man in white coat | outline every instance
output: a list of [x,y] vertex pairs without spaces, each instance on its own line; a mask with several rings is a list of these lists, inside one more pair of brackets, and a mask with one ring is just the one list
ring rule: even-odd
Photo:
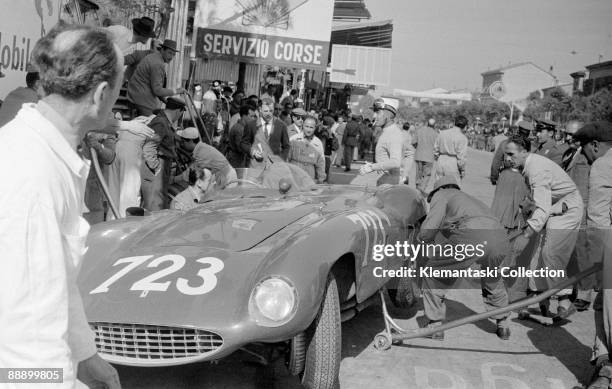
[[[25,104],[13,120],[0,129],[0,246],[3,251],[0,262],[0,366],[4,368],[60,368],[63,373],[62,380],[45,387],[66,388],[83,387],[77,380],[93,387],[121,388],[117,372],[97,354],[94,336],[88,325],[76,280],[82,256],[86,250],[85,243],[89,226],[81,216],[84,201],[83,194],[88,171],[87,165],[77,153],[77,146],[89,130],[104,128],[112,107],[118,96],[123,75],[123,58],[118,47],[112,43],[104,31],[90,27],[61,24],[38,41],[32,53],[33,62],[38,66],[44,97],[37,103]],[[15,169],[14,162],[23,158],[23,150],[28,150],[28,162]],[[17,384],[5,384],[4,388],[22,388]]]

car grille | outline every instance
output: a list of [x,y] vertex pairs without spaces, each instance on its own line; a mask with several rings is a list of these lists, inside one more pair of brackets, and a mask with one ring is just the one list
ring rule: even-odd
[[223,345],[223,340],[219,334],[203,330],[190,328],[158,326],[151,325],[106,323],[96,322],[89,325],[95,333],[95,342],[99,353],[123,360],[142,361],[156,361],[190,359],[212,353]]

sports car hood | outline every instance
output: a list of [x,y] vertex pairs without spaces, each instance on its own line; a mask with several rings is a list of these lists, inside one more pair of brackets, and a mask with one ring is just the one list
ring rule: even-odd
[[313,205],[298,200],[241,199],[237,201],[225,201],[221,204],[210,204],[197,208],[185,213],[178,213],[166,214],[162,217],[152,216],[150,220],[144,219],[143,225],[122,242],[127,247],[150,247],[187,246],[196,246],[221,249],[231,251],[242,251],[250,249],[288,225],[314,211]]

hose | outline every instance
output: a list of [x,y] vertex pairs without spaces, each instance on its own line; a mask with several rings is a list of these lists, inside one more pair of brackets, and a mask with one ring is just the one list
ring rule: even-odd
[[473,315],[452,321],[436,327],[430,328],[421,328],[409,330],[404,330],[403,333],[393,333],[392,338],[394,341],[399,340],[405,340],[426,337],[436,333],[467,324],[486,319],[492,316],[499,315],[532,305],[540,302],[556,294],[560,291],[574,284],[581,279],[594,273],[602,270],[602,264],[599,263],[586,270],[558,284],[554,287],[536,296],[514,302],[505,307]]

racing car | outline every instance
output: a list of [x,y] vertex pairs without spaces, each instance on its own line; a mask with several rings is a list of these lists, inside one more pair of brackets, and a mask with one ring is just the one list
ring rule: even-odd
[[374,268],[398,268],[404,259],[391,256],[375,262],[372,256],[373,245],[413,239],[425,214],[424,200],[416,191],[404,185],[373,188],[347,185],[327,185],[281,180],[272,181],[246,175],[224,189],[206,197],[202,204],[186,212],[166,210],[95,225],[89,234],[87,251],[78,280],[86,312],[100,355],[111,363],[136,366],[167,366],[217,360],[254,345],[282,345],[289,371],[300,378],[306,388],[332,388],[337,386],[341,356],[341,324],[378,297],[377,293],[389,279],[374,277]]

